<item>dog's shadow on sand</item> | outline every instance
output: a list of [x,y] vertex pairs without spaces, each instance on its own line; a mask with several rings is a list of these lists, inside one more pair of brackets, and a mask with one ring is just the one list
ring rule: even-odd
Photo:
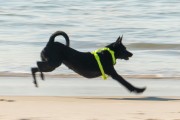
[[107,100],[123,100],[138,101],[180,101],[180,99],[173,98],[163,97],[159,97],[152,96],[148,97],[128,97],[120,98],[116,97],[102,98],[82,98],[85,99],[99,99],[99,100],[101,99],[104,100],[102,99]]
[[180,100],[180,99],[171,98],[163,97],[142,97],[138,98],[119,98],[121,99],[115,98],[110,98],[108,99],[117,100],[134,100],[137,101],[135,100],[139,101],[137,100],[148,101],[169,101]]

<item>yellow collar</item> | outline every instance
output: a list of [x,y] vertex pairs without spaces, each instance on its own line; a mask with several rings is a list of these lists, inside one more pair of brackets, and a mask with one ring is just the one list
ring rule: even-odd
[[94,51],[92,53],[94,56],[97,62],[102,75],[102,77],[104,80],[107,79],[107,74],[106,76],[102,65],[100,61],[100,59],[97,53],[102,51],[106,51],[106,50],[110,52],[108,53],[110,53],[112,57],[113,65],[117,64],[116,63],[115,54],[114,56],[114,51],[111,50],[111,49],[104,47],[106,48],[102,48]]

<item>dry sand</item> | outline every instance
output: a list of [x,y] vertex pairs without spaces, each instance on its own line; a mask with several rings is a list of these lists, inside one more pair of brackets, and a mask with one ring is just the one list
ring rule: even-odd
[[132,97],[42,97],[32,96],[28,97],[12,96],[0,96],[0,120],[180,120],[180,97],[148,97],[144,96]]

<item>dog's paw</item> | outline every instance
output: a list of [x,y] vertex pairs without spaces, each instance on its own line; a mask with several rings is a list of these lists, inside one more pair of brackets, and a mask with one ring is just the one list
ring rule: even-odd
[[133,88],[135,89],[130,92],[139,93],[143,93],[146,89],[146,87],[142,88]]
[[38,88],[38,84],[36,80],[33,81],[33,82],[36,88]]
[[41,71],[40,75],[42,80],[46,79],[44,77],[44,75]]

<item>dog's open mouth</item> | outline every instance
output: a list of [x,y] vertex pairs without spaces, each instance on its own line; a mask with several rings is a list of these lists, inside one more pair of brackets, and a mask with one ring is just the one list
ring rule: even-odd
[[131,59],[129,58],[133,56],[131,56],[127,56],[122,59],[127,60]]
[[131,58],[133,54],[131,53],[130,55],[124,56],[125,61],[126,60],[129,60],[130,56]]
[[129,57],[123,59],[128,60],[129,60]]

